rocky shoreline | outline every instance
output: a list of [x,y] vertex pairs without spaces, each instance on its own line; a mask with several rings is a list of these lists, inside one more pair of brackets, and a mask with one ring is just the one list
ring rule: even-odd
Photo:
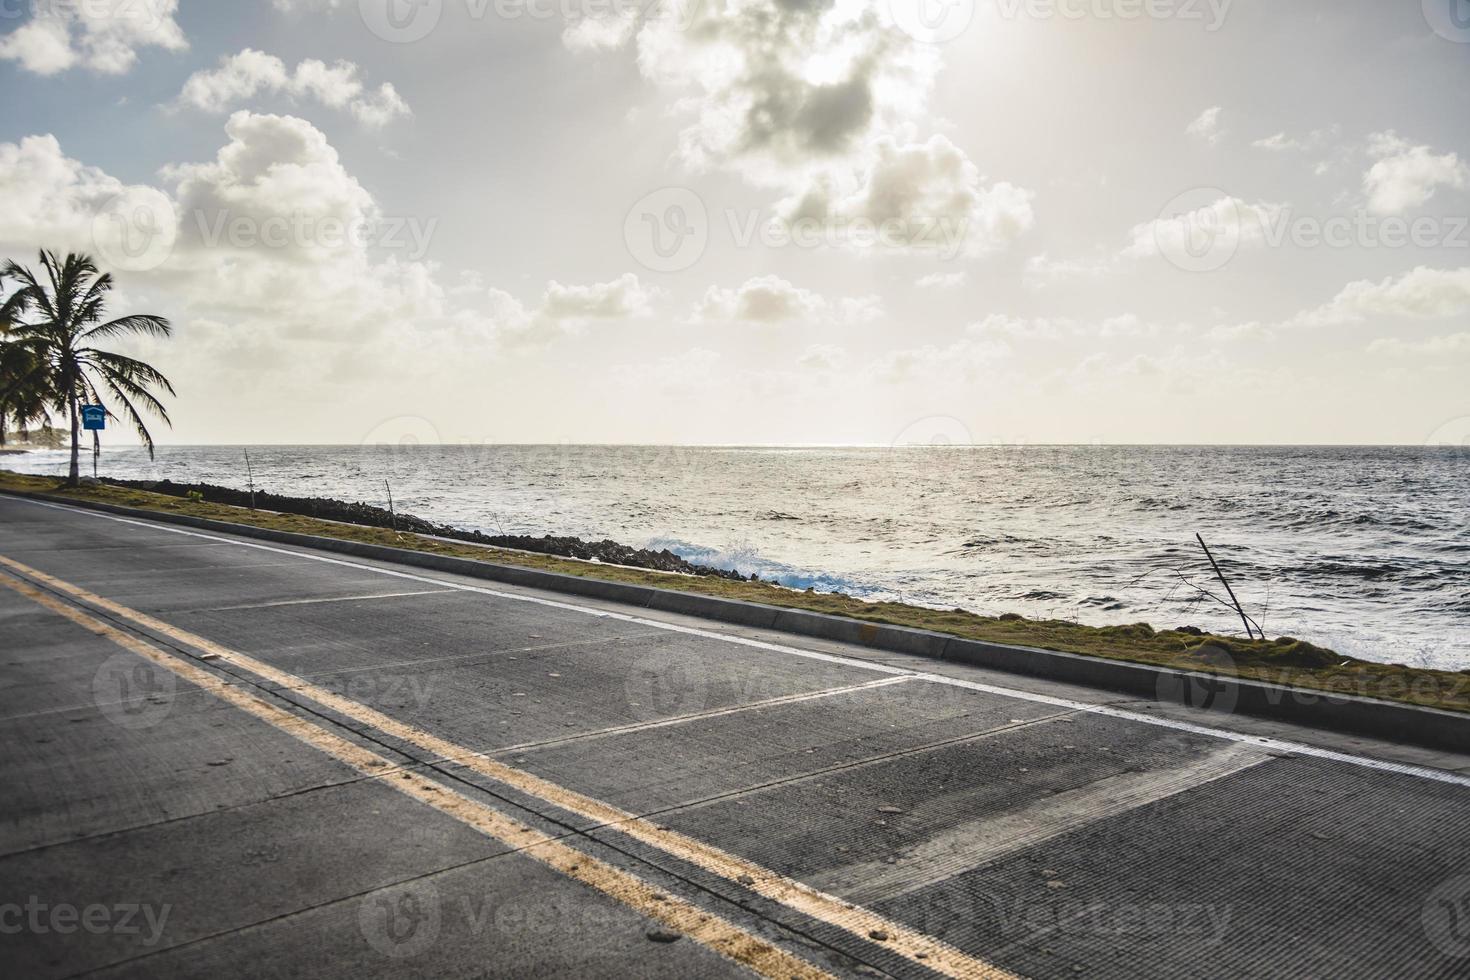
[[[691,563],[668,550],[637,549],[611,540],[591,541],[572,536],[487,535],[479,531],[468,531],[373,505],[321,497],[295,497],[256,490],[253,505],[258,509],[444,538],[563,557],[683,574],[714,577],[735,581],[758,580],[757,576],[746,577],[738,572]],[[106,479],[101,483],[183,498],[197,495],[207,502],[245,507],[252,506],[252,495],[249,491],[203,483],[182,484],[169,481]]]

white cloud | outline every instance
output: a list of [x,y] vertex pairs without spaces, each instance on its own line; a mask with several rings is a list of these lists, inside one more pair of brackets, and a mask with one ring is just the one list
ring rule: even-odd
[[560,320],[614,319],[647,316],[651,311],[651,304],[657,292],[641,283],[634,273],[626,273],[612,281],[583,286],[565,285],[554,280],[548,284],[541,310],[544,315]]
[[1298,137],[1290,136],[1284,131],[1253,141],[1251,145],[1256,148],[1274,152],[1301,152],[1319,149],[1341,134],[1340,126],[1334,125],[1327,128],[1313,130],[1305,136]]
[[839,234],[822,236],[822,242],[851,248],[878,223],[887,225],[884,248],[929,251],[948,233],[951,248],[974,256],[1003,247],[1031,225],[1030,192],[1006,183],[988,184],[963,151],[943,137],[917,140],[940,57],[937,46],[921,44],[895,26],[887,0],[850,0],[808,3],[785,0],[744,0],[732,3],[664,3],[642,21],[625,8],[573,19],[562,36],[565,45],[578,50],[603,49],[634,43],[642,76],[683,95],[675,110],[692,118],[679,137],[679,157],[689,170],[727,169],[758,186],[779,188],[788,195],[780,207],[789,217],[818,222]]
[[809,324],[852,324],[870,321],[882,315],[881,305],[877,297],[871,296],[830,300],[810,290],[798,287],[774,275],[750,278],[735,290],[711,287],[696,306],[691,318],[692,322],[729,322],[774,323],[799,320]]
[[1163,331],[1161,325],[1143,320],[1133,313],[1125,313],[1097,320],[1082,320],[1066,317],[1046,317],[1024,318],[992,313],[982,320],[969,325],[966,329],[968,335],[979,338],[1005,338],[1015,340],[1057,340],[1065,338],[1080,338],[1113,339],[1156,336]]
[[1370,316],[1406,317],[1424,319],[1451,317],[1470,311],[1470,267],[1449,270],[1419,267],[1397,278],[1390,277],[1378,282],[1363,280],[1351,283],[1327,304],[1299,314],[1288,321],[1288,326],[1312,327],[1333,326],[1364,321]]
[[162,187],[130,186],[66,156],[53,135],[28,137],[17,144],[0,143],[0,249],[22,261],[37,246],[93,252],[105,268],[117,265],[109,258],[127,255],[107,218],[147,211],[152,220],[145,228],[124,228],[117,235],[159,234],[169,246],[151,267],[120,271],[125,284],[164,298],[167,312],[180,322],[181,350],[205,377],[270,362],[285,378],[316,357],[359,377],[442,354],[457,362],[501,343],[545,342],[591,319],[633,316],[646,312],[652,293],[631,274],[588,287],[550,282],[540,305],[530,308],[503,290],[485,287],[477,274],[462,275],[447,288],[434,265],[389,244],[379,232],[385,223],[377,201],[346,168],[324,135],[304,119],[239,111],[226,124],[227,141],[212,160],[165,167]]
[[[939,63],[937,52],[894,28],[886,3],[876,0],[857,0],[847,3],[744,2],[725,4],[693,3],[663,5],[632,35],[625,30],[622,12],[610,12],[611,23],[597,33],[600,38],[636,37],[639,66],[645,78],[692,95],[684,104],[695,119],[681,135],[680,154],[691,167],[729,166],[760,183],[785,185],[792,173],[862,153],[875,137],[892,134],[921,113]],[[585,20],[573,26],[567,40],[589,36]]]
[[936,272],[922,276],[915,280],[915,285],[921,288],[953,288],[964,284],[969,277],[964,270],[952,272]]
[[854,186],[829,173],[818,177],[799,194],[784,201],[779,208],[790,222],[816,221],[853,237],[872,229],[880,246],[931,252],[950,257],[958,254],[979,255],[1005,248],[1033,225],[1032,193],[1005,182],[987,185],[970,159],[945,136],[935,135],[926,142],[901,144],[887,137],[877,140],[873,161]]
[[1206,109],[1185,128],[1187,134],[1212,146],[1219,144],[1225,134],[1220,125],[1220,118],[1223,111],[1222,107],[1216,106]]
[[93,218],[114,198],[130,190],[142,193],[146,188],[130,188],[97,168],[87,166],[64,155],[57,139],[51,135],[27,136],[18,143],[0,143],[0,244],[27,252],[39,247],[91,248]]
[[374,91],[367,90],[359,77],[359,66],[349,61],[339,61],[330,65],[315,59],[303,60],[291,71],[279,57],[248,48],[236,54],[222,58],[217,69],[196,72],[187,79],[175,103],[209,112],[221,112],[264,93],[300,99],[313,99],[330,108],[348,111],[364,125],[381,126],[400,116],[410,115],[410,109],[391,84],[385,83]]
[[1436,154],[1426,145],[1413,145],[1391,132],[1373,134],[1370,139],[1369,154],[1377,159],[1363,176],[1363,185],[1370,210],[1378,214],[1395,215],[1400,214],[1427,203],[1441,186],[1463,190],[1470,181],[1470,168],[1454,153]]
[[1368,347],[1369,354],[1383,354],[1398,357],[1434,356],[1436,357],[1470,355],[1470,332],[1460,332],[1453,334],[1433,337],[1418,341],[1408,341],[1398,338],[1380,338],[1371,342]]
[[1012,356],[1010,345],[1003,340],[980,337],[966,337],[947,345],[930,345],[893,351],[882,355],[861,369],[861,374],[873,382],[894,385],[920,384],[932,389],[955,385],[969,385],[984,377],[995,373],[999,364]]
[[1051,259],[1047,253],[1041,253],[1027,260],[1023,273],[1023,284],[1032,289],[1041,289],[1061,284],[1082,281],[1099,281],[1118,270],[1117,257],[1070,259]]
[[1226,196],[1193,210],[1170,217],[1163,217],[1135,226],[1131,233],[1131,241],[1121,254],[1130,258],[1141,258],[1162,255],[1189,255],[1203,247],[1208,248],[1221,241],[1232,241],[1237,247],[1261,244],[1267,240],[1267,232],[1280,216],[1282,205],[1265,202],[1250,203],[1234,197]]
[[139,48],[158,47],[176,52],[188,48],[188,42],[174,18],[179,0],[138,0],[128,3],[66,2],[45,2],[32,5],[32,18],[0,39],[0,60],[15,60],[25,71],[48,76],[79,66],[101,74],[124,75],[137,61]]

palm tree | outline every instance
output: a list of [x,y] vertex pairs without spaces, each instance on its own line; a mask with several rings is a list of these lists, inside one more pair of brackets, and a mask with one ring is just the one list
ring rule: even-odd
[[9,331],[0,323],[0,447],[5,446],[8,423],[12,417],[24,437],[30,423],[37,420],[50,421],[46,410],[47,400],[44,389],[44,375],[39,369],[40,365],[33,353],[26,345],[8,338]]
[[[152,456],[155,445],[138,408],[171,425],[168,414],[155,392],[175,394],[170,382],[156,369],[141,361],[94,346],[97,342],[124,335],[171,336],[169,320],[155,315],[133,315],[103,322],[106,295],[114,284],[110,274],[99,273],[91,257],[71,252],[60,262],[54,252],[42,250],[39,259],[48,281],[43,284],[30,270],[11,261],[0,272],[0,277],[18,280],[19,288],[0,308],[0,322],[13,322],[11,344],[17,345],[35,361],[29,380],[30,390],[69,417],[71,433],[70,486],[79,486],[80,405],[84,399],[93,404],[104,404],[103,393],[111,395]],[[118,419],[119,414],[108,407],[107,416]]]

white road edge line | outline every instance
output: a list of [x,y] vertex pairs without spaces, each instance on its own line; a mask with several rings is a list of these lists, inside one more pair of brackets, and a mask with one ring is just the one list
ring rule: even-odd
[[458,590],[571,611],[764,650],[955,687],[1199,735],[1255,745],[1271,750],[1306,756],[1470,788],[1470,777],[1448,771],[1360,756],[1265,736],[1258,736],[1074,700],[969,681],[862,660],[798,648],[579,605],[575,603],[499,591],[296,550],[163,525],[30,498],[11,498],[49,508],[159,531],[206,539]]

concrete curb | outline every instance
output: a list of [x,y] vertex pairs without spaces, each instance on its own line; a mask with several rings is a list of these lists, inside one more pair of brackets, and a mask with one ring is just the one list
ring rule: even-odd
[[313,549],[697,617],[959,663],[1062,682],[1073,683],[1212,712],[1230,711],[1294,724],[1458,751],[1470,751],[1470,715],[1387,701],[1067,653],[967,639],[925,630],[866,622],[814,612],[415,551],[169,513],[18,491],[0,491],[9,495]]

